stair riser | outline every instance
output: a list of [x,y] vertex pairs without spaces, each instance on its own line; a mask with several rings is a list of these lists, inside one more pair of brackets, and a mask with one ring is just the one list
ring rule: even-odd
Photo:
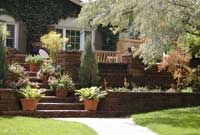
[[37,108],[37,110],[83,110],[84,109],[83,105],[38,105]]
[[72,97],[67,97],[69,98],[42,98],[40,101],[40,103],[71,103],[78,102],[76,99]]

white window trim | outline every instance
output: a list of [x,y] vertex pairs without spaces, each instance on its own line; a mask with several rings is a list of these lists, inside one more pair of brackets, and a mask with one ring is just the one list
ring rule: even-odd
[[[80,46],[79,51],[83,51],[84,50],[85,42],[85,31],[90,31],[92,36],[92,42],[91,40],[92,44],[92,48],[95,50],[94,42],[95,38],[95,30],[87,29],[72,28],[70,27],[56,26],[55,25],[55,29],[62,29],[63,30],[62,33],[63,31],[63,36],[66,37],[66,30],[75,30],[80,31]],[[63,41],[63,51],[65,48],[65,44]]]
[[[18,49],[19,48],[18,44],[19,38],[19,23],[16,23],[6,22],[5,22],[7,26],[7,24],[10,25],[14,25],[15,32],[14,35],[14,48]],[[6,42],[6,41],[5,40],[5,42]],[[5,45],[6,45],[6,44],[5,43]]]

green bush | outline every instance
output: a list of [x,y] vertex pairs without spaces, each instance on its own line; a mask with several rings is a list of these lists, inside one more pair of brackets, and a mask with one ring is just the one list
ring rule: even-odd
[[4,47],[6,35],[7,34],[6,31],[6,26],[2,23],[0,21],[0,66],[1,64],[0,73],[0,87],[3,87],[3,82],[5,78],[7,71],[7,67],[8,69],[6,62],[6,58],[5,54],[6,56],[5,49],[5,45]]
[[80,86],[83,87],[89,87],[93,86],[98,85],[99,81],[98,72],[98,65],[96,60],[95,53],[92,48],[91,41],[91,40],[88,36],[86,39],[86,43],[85,50],[82,54],[81,58],[80,73],[79,72],[80,80]]

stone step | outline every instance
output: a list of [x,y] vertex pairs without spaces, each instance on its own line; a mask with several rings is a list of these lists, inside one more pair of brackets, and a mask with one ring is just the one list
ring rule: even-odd
[[107,118],[121,117],[125,117],[131,115],[132,113],[111,111],[95,111],[77,110],[37,110],[35,111],[6,111],[0,112],[0,115],[3,116],[22,116],[31,117],[48,118],[59,118],[76,117],[95,117],[102,118],[109,117]]
[[63,97],[49,96],[44,96],[46,97],[42,97],[42,100],[41,98],[40,103],[71,103],[78,102],[77,96],[76,98],[75,96]]
[[29,77],[37,77],[37,72],[27,71],[26,72]]
[[83,110],[84,108],[84,107],[82,103],[38,103],[37,108],[37,110]]
[[[49,85],[45,83],[37,83],[40,88],[49,89],[50,89]],[[52,91],[51,89],[50,91]]]

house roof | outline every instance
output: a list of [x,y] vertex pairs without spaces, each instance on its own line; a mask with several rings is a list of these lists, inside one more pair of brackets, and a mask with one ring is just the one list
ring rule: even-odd
[[69,0],[72,2],[80,6],[81,6],[81,1],[79,0]]

